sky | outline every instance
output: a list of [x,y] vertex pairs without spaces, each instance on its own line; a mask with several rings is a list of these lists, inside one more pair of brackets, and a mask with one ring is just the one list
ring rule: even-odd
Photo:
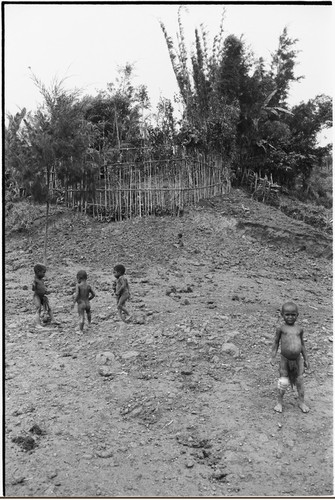
[[[96,95],[98,90],[106,90],[108,82],[113,82],[117,74],[117,68],[128,63],[134,64],[134,84],[147,86],[153,109],[161,96],[172,99],[178,90],[159,20],[164,23],[170,36],[175,40],[178,29],[178,5],[166,4],[83,4],[6,4],[4,12],[4,57],[5,113],[15,113],[24,107],[33,111],[43,99],[31,78],[33,74],[48,87],[55,80],[64,80],[64,87],[69,89],[80,88],[84,94]],[[256,56],[270,61],[272,53],[277,49],[279,37],[286,25],[289,37],[299,40],[295,47],[299,51],[296,75],[305,77],[302,81],[291,86],[289,104],[294,105],[323,93],[332,96],[334,87],[334,68],[333,7],[318,5],[292,5],[284,3],[280,5],[225,5],[224,36],[231,34],[242,36]],[[194,29],[203,24],[211,37],[218,34],[223,4],[200,4],[184,6],[181,13],[187,42],[190,49],[194,41]]]

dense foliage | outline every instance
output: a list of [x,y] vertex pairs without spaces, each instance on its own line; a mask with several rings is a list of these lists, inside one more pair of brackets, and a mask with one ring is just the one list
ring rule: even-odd
[[330,97],[322,95],[290,108],[287,101],[291,83],[302,79],[294,74],[298,53],[296,46],[297,40],[290,38],[285,27],[280,37],[277,48],[268,67],[262,58],[255,60],[252,53],[247,50],[244,40],[233,35],[224,36],[224,10],[218,33],[211,44],[203,26],[195,30],[193,50],[187,49],[181,15],[183,10],[179,8],[177,42],[167,33],[163,22],[161,28],[179,88],[179,95],[174,98],[183,109],[182,118],[176,119],[174,104],[162,96],[154,114],[151,110],[146,86],[133,86],[133,66],[129,64],[119,69],[118,77],[96,96],[80,96],[77,91],[65,91],[61,82],[54,82],[49,90],[33,75],[34,80],[44,99],[43,105],[34,113],[23,110],[14,116],[8,116],[8,124],[5,130],[5,176],[7,197],[19,196],[24,192],[37,201],[50,201],[48,188],[55,172],[60,186],[81,182],[89,186],[90,180],[109,165],[122,161],[140,161],[145,155],[158,158],[174,155],[178,149],[192,155],[194,151],[219,155],[225,165],[231,168],[235,184],[240,184],[249,171],[271,178],[280,185],[308,191],[312,172],[330,152],[330,146],[319,148],[317,139],[320,130],[332,126],[332,102]]
[[181,18],[181,10],[179,10],[179,31],[177,35],[177,48],[162,23],[161,26],[184,104],[184,114],[181,126],[180,135],[185,145],[220,154],[231,166],[235,174],[235,182],[240,183],[245,176],[245,171],[255,171],[261,176],[267,176],[282,185],[293,188],[300,182],[305,190],[313,168],[319,165],[323,158],[330,154],[330,147],[318,147],[317,135],[323,128],[332,127],[332,102],[329,96],[318,96],[307,103],[302,103],[290,109],[287,100],[291,83],[300,80],[301,76],[295,76],[295,68],[298,52],[295,47],[298,40],[290,38],[285,27],[280,37],[277,50],[272,55],[271,65],[267,68],[263,59],[254,60],[252,53],[248,53],[244,41],[233,35],[223,36],[223,13],[219,33],[214,39],[212,50],[208,50],[208,36],[202,27],[201,34],[195,30],[194,52],[188,55]]

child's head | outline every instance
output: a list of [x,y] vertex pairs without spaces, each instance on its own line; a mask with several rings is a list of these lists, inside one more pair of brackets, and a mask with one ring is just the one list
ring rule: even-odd
[[291,302],[285,302],[282,307],[281,314],[284,320],[287,324],[293,325],[298,317],[299,314],[297,305],[295,303]]
[[126,271],[124,266],[122,265],[116,265],[113,270],[114,275],[115,277],[119,277],[125,274]]
[[81,270],[79,272],[78,270],[77,276],[77,280],[79,284],[82,281],[87,280],[87,275],[86,271],[82,270]]
[[40,278],[44,277],[44,276],[46,272],[46,266],[45,266],[41,264],[36,264],[34,267],[34,271],[36,276]]

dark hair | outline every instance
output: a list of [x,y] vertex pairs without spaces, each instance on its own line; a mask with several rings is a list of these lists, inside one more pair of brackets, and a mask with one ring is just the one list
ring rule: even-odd
[[37,264],[34,266],[34,270],[35,274],[40,274],[38,273],[44,272],[45,274],[46,270],[46,266],[45,266],[41,264]]
[[87,274],[85,270],[82,270],[78,271],[77,275],[77,279],[80,279],[87,280]]
[[283,313],[287,306],[288,307],[295,308],[298,314],[298,309],[297,305],[293,302],[287,302],[282,305],[281,313],[282,311],[282,315]]
[[121,274],[121,275],[125,274],[126,270],[124,266],[122,265],[117,265],[114,267],[114,271],[115,271]]

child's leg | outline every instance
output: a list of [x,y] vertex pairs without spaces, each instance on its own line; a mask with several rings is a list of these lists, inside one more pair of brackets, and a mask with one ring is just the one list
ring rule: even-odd
[[91,322],[91,312],[90,305],[89,303],[86,307],[86,311],[88,323],[90,326]]
[[[286,388],[280,387],[278,383],[278,389],[277,404],[274,408],[275,411],[281,413],[283,408],[283,397],[286,391]],[[288,363],[287,359],[282,356],[281,355],[280,361],[280,365],[279,370],[280,378],[287,378],[288,376]]]
[[80,331],[83,331],[85,319],[84,313],[85,315],[85,305],[83,306],[82,304],[78,304],[78,309],[79,323],[79,327]]
[[285,395],[285,390],[279,389],[278,390],[277,404],[274,409],[274,410],[280,413],[282,412],[283,399],[284,393]]
[[298,405],[301,410],[305,413],[309,412],[309,407],[305,404],[304,399],[304,384],[303,377],[304,367],[303,360],[302,356],[300,356],[299,363],[298,376],[296,381],[296,385],[298,393],[299,402]]
[[37,325],[41,326],[40,314],[41,312],[41,301],[39,296],[35,294],[33,298],[34,303],[36,312],[35,313],[35,325]]
[[128,298],[128,295],[126,294],[120,297],[117,305],[120,318],[124,321],[123,315],[122,313],[126,314],[128,316],[130,315],[126,308],[124,306]]
[[53,323],[55,322],[51,307],[50,306],[49,300],[47,296],[44,296],[43,299],[43,306],[46,312],[48,313],[50,317],[50,321]]

